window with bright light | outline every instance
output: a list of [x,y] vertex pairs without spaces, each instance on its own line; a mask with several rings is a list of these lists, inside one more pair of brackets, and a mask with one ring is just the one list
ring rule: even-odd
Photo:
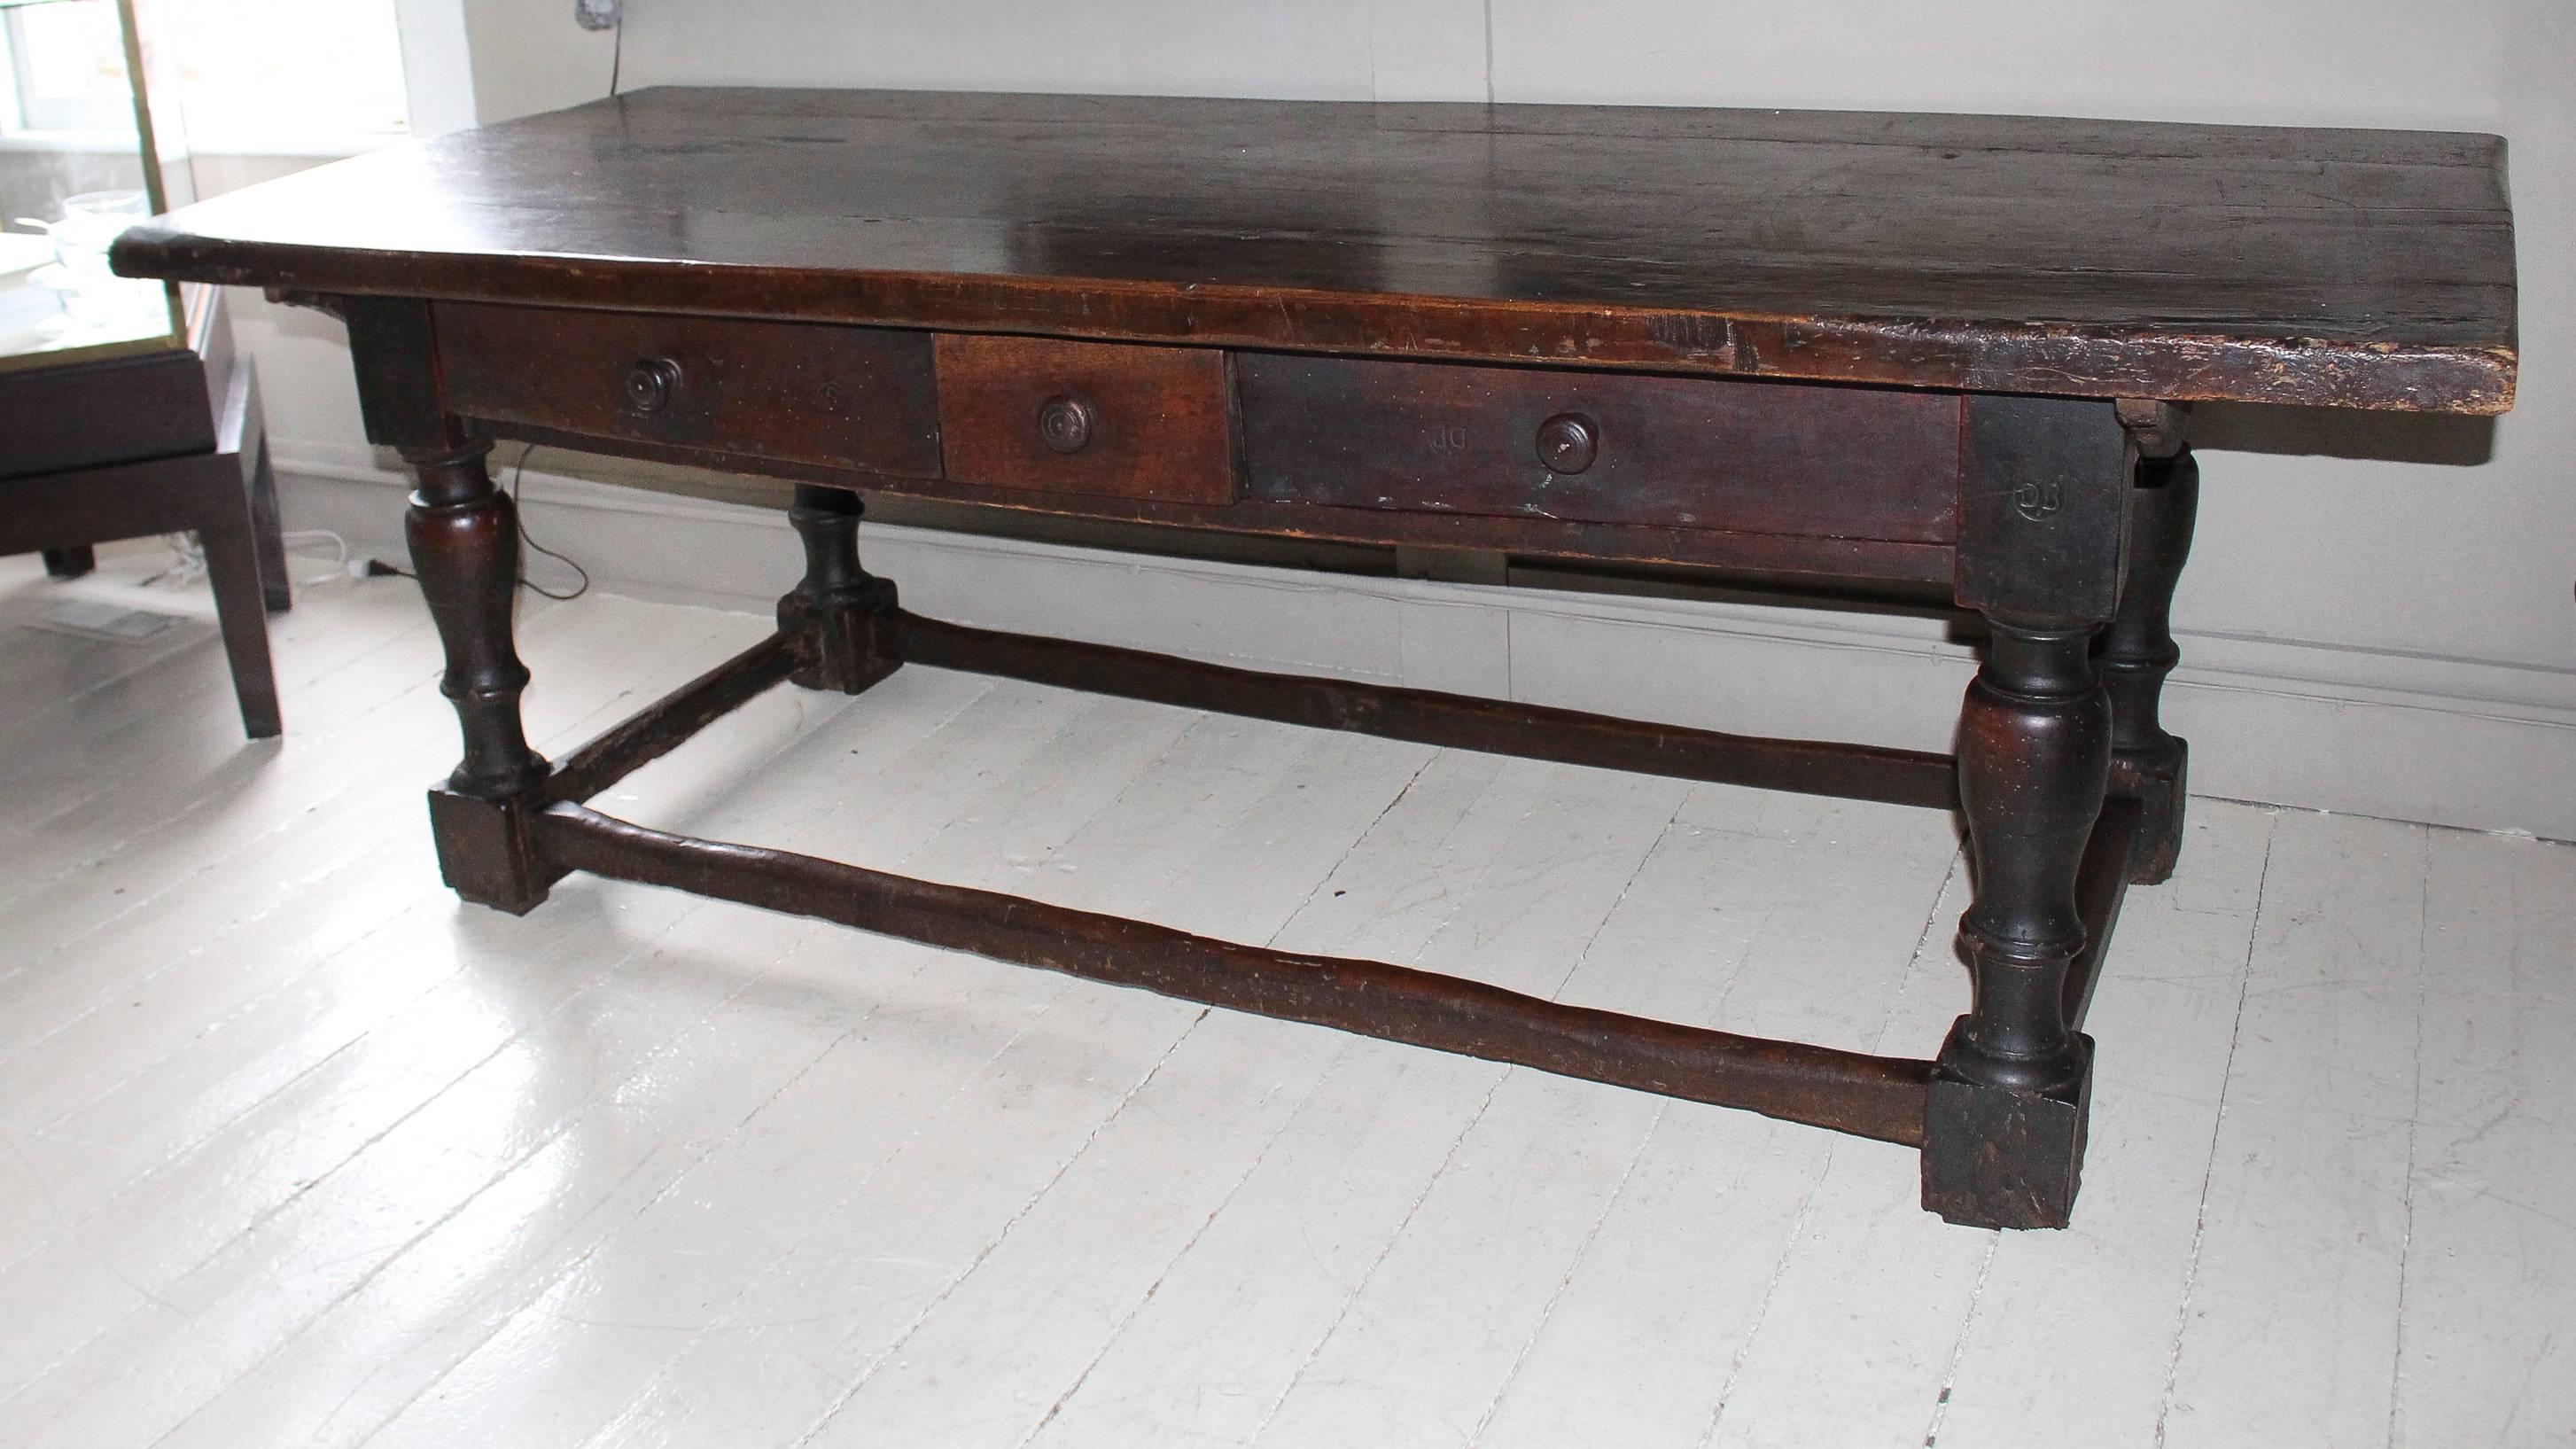
[[407,102],[393,0],[166,0],[146,11],[147,41],[163,49],[160,63],[178,74],[184,118],[192,149],[246,154],[334,149],[355,150],[401,138],[406,132]]
[[[356,151],[399,139],[407,132],[407,104],[394,0],[155,0],[140,7],[139,26],[157,84],[171,84],[190,150],[236,154],[299,154]],[[0,10],[0,41],[9,52],[0,74],[0,133],[132,133],[121,36],[115,6],[91,3],[20,3]]]
[[130,132],[134,124],[118,12],[112,4],[55,4],[16,6],[0,11],[0,41],[7,47],[6,108],[0,108],[0,126],[11,132]]

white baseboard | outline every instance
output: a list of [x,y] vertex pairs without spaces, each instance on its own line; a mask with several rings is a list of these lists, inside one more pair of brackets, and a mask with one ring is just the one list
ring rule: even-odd
[[[1336,575],[1096,550],[868,524],[863,545],[871,569],[897,580],[909,608],[965,624],[1073,637],[1258,668],[1315,673],[1534,702],[1722,730],[1946,749],[1974,656],[1936,619]],[[2192,786],[2198,794],[2576,840],[2576,672],[2225,634],[2190,634],[2167,694],[2168,725],[2193,741]],[[765,613],[796,577],[799,555],[780,513],[529,471],[522,491],[534,537],[577,556],[603,591]],[[280,443],[277,459],[289,527],[330,527],[371,552],[398,550],[402,478],[364,449]]]

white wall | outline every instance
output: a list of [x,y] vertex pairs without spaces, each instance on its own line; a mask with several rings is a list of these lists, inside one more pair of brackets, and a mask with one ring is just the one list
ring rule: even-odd
[[[1997,111],[2196,121],[2475,129],[2509,137],[2523,268],[2524,369],[2518,411],[2494,424],[2370,417],[2356,423],[2255,409],[2210,410],[2203,420],[2204,505],[2197,551],[2176,610],[2191,663],[2173,712],[2198,739],[2195,784],[2258,798],[2576,837],[2576,490],[2565,477],[2576,439],[2569,359],[2576,332],[2576,282],[2558,261],[2576,248],[2576,8],[2566,0],[2187,0],[2150,8],[2104,0],[1769,0],[1264,0],[1072,0],[1039,8],[1013,0],[627,0],[623,82],[935,86],[1356,98],[1429,98]],[[487,120],[587,99],[606,89],[608,39],[577,32],[561,5],[464,0],[478,115]],[[1548,601],[1511,598],[1489,686],[1612,709],[1637,702],[1634,663],[1677,669],[1666,634],[1635,635],[1574,678],[1536,652]],[[299,393],[280,409],[281,455],[353,478],[354,408],[331,388],[328,323],[279,335]],[[1658,677],[1653,713],[1750,724],[1714,673],[1699,695]],[[1666,611],[1656,627],[1697,633],[1712,670],[1751,628],[1742,615]],[[1069,629],[1109,638],[1146,627],[1106,594]],[[621,537],[619,567],[652,578],[636,560],[681,535],[668,521]],[[1886,715],[1864,706],[1825,733],[1885,733]],[[1930,645],[1894,624],[1880,640],[1909,659]],[[748,597],[767,577],[709,583]],[[1194,569],[1221,594],[1222,567]],[[1944,689],[1966,663],[1945,655]]]

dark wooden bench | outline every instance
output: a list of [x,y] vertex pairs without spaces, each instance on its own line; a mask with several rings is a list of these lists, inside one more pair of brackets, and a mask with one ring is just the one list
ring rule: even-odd
[[264,614],[292,606],[273,478],[253,360],[236,353],[218,288],[185,287],[186,346],[133,355],[0,370],[0,554],[41,551],[49,574],[68,579],[91,571],[96,543],[167,533],[195,532],[201,543],[245,731],[252,739],[276,736],[282,727]]

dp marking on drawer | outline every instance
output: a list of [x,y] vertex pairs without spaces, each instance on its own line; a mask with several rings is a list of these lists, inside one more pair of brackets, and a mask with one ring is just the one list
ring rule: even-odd
[[1435,453],[1464,452],[1469,444],[1469,431],[1466,426],[1434,426],[1430,433],[1430,447]]
[[2012,493],[2012,501],[2017,512],[2026,519],[2034,522],[2043,521],[2059,512],[2064,502],[2062,485],[2054,480],[2030,480],[2020,484]]

